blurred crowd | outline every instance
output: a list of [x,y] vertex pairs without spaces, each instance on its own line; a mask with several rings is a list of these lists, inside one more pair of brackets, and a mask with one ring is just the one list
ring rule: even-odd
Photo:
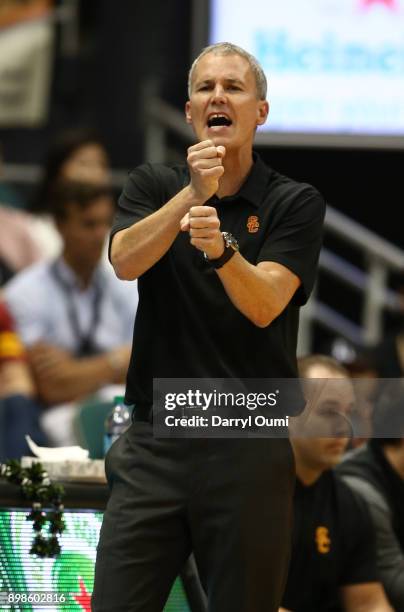
[[[366,611],[404,610],[404,413],[404,384],[401,378],[373,380],[375,384],[369,385],[370,378],[352,378],[349,370],[334,358],[327,355],[312,355],[299,359],[299,372],[307,402],[305,412],[291,420],[290,433],[295,457],[297,477],[294,500],[294,526],[291,562],[282,610],[299,611],[331,610]],[[365,431],[368,437],[361,437]]]
[[[114,213],[115,202],[110,183],[110,172],[107,152],[97,135],[88,130],[73,130],[60,134],[51,147],[43,166],[43,175],[31,201],[17,208],[11,191],[0,189],[0,283],[1,287],[0,352],[0,418],[5,425],[0,432],[0,459],[29,453],[24,434],[30,434],[36,443],[55,446],[76,444],[75,421],[80,403],[90,395],[112,400],[118,389],[122,391],[128,365],[137,300],[137,284],[117,280],[107,260],[107,240]],[[11,419],[18,409],[18,419]]]
[[[111,399],[125,382],[138,297],[136,283],[117,280],[107,259],[108,235],[114,213],[115,200],[111,189],[108,153],[97,135],[85,129],[61,133],[44,161],[42,178],[31,200],[22,204],[6,186],[0,186],[0,460],[29,454],[25,433],[40,445],[61,446],[77,443],[76,420],[81,405],[90,397]],[[297,612],[324,610],[404,610],[404,389],[401,380],[404,372],[404,317],[402,312],[380,345],[364,352],[337,338],[327,356],[315,355],[299,360],[301,379],[315,381],[310,388],[316,399],[308,412],[293,420],[290,430],[296,463],[295,520],[290,571],[282,609]]]

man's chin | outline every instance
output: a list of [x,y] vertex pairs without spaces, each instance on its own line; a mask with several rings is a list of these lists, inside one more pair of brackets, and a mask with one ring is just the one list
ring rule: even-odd
[[328,465],[329,468],[333,468],[337,466],[341,461],[344,453],[340,451],[334,451],[336,452],[328,453],[327,455],[324,459],[324,463]]

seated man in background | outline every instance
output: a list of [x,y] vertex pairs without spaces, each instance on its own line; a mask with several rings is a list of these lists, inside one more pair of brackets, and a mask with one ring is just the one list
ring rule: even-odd
[[30,454],[25,438],[25,434],[29,434],[40,444],[46,443],[45,437],[39,426],[39,417],[40,409],[35,397],[36,391],[26,359],[24,348],[14,329],[13,322],[5,304],[0,301],[0,462],[10,458],[18,458],[22,455]]
[[2,167],[3,163],[1,145],[0,148],[0,288],[15,274],[24,268],[39,260],[41,256],[40,248],[32,234],[30,223],[30,215],[23,211],[14,208],[12,202],[14,193],[7,188],[2,181]]
[[313,437],[316,432],[325,432],[329,422],[337,423],[339,435],[346,435],[349,413],[354,401],[353,387],[344,368],[332,358],[321,356],[310,356],[299,361],[299,374],[302,379],[323,379],[310,385],[309,393],[316,389],[317,397],[313,412],[308,416],[304,414],[291,420],[291,440],[295,453],[297,478],[294,502],[294,528],[292,552],[288,578],[281,609],[295,612],[333,612],[343,610],[351,612],[391,611],[376,570],[373,528],[365,506],[331,469],[340,461],[348,443],[348,437]]
[[[57,259],[36,264],[14,277],[5,287],[4,297],[16,322],[17,330],[27,349],[29,361],[41,400],[53,408],[45,411],[42,419],[43,427],[55,445],[75,443],[72,425],[75,409],[71,404],[108,385],[124,382],[128,365],[133,324],[137,301],[137,286],[117,280],[110,268],[104,268],[100,261],[106,236],[109,231],[114,210],[113,200],[107,187],[62,181],[56,185],[52,197],[56,225],[63,241],[62,255]],[[61,408],[59,404],[70,404]]]
[[394,389],[394,393],[383,393],[376,405],[374,420],[374,434],[379,435],[396,433],[397,437],[374,438],[365,446],[350,454],[338,469],[346,483],[364,499],[370,511],[376,535],[377,564],[381,580],[387,594],[395,610],[404,610],[404,425],[404,390],[402,382]]

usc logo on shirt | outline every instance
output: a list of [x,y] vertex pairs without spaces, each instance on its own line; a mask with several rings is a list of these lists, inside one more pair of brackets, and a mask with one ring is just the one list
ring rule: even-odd
[[248,217],[247,224],[246,223],[247,227],[249,233],[254,233],[258,232],[260,225],[258,216],[252,215]]
[[330,551],[331,545],[331,540],[329,536],[329,529],[323,526],[320,526],[316,528],[315,536],[315,540],[317,547],[318,552],[322,554],[326,554]]

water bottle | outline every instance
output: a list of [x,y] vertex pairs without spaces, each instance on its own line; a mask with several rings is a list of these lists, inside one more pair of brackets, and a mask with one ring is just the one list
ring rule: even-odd
[[129,407],[124,404],[124,398],[120,396],[116,396],[113,401],[113,407],[110,413],[107,415],[104,426],[104,456],[105,456],[113,442],[123,433],[128,429],[131,423],[131,415]]

